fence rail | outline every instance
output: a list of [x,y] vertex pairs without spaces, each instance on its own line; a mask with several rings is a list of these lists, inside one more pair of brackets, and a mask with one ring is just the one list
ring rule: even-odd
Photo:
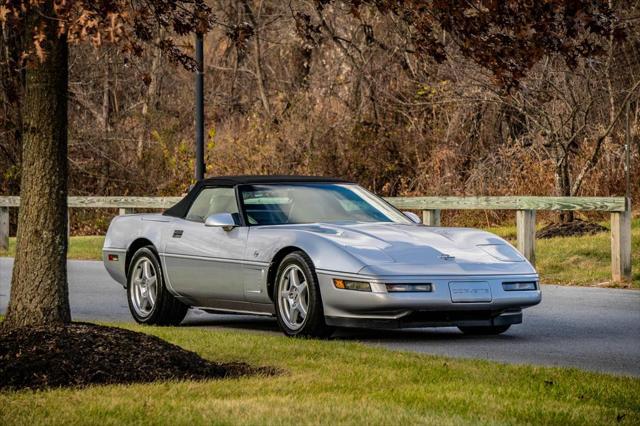
[[[612,277],[614,281],[631,280],[631,208],[630,201],[623,197],[549,197],[517,196],[513,197],[391,197],[386,199],[399,209],[422,211],[423,223],[428,226],[440,226],[441,210],[516,210],[517,247],[525,257],[535,264],[535,241],[536,211],[594,211],[609,212],[611,216],[611,243]],[[118,208],[120,214],[132,213],[137,209],[162,209],[167,208],[178,202],[182,197],[73,197],[68,198],[68,208]],[[17,208],[20,204],[20,198],[15,196],[0,197],[0,249],[7,249],[9,236],[9,208]]]
[[536,210],[559,211],[589,211],[622,212],[628,210],[628,201],[623,197],[545,197],[523,196],[507,197],[497,196],[493,197],[483,196],[481,197],[395,197],[386,199],[399,208],[422,210],[427,209],[453,210],[470,209],[505,210]]

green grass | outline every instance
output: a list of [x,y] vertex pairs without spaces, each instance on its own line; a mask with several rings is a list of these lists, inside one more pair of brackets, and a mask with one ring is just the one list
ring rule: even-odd
[[271,365],[285,370],[282,375],[274,377],[254,377],[198,382],[180,382],[43,391],[0,392],[0,424],[169,424],[438,424],[616,424],[640,424],[640,379],[603,375],[571,369],[507,365],[487,361],[463,360],[386,350],[349,342],[290,339],[266,334],[193,328],[126,327],[153,334],[216,361],[244,361],[256,365]]
[[[536,267],[544,283],[583,285],[618,286],[629,287],[628,283],[611,283],[611,246],[610,233],[601,233],[593,236],[571,237],[564,237],[536,240]],[[633,276],[631,287],[640,289],[640,217],[632,221],[632,270]],[[504,226],[487,229],[515,243],[516,233],[514,226]],[[608,226],[607,222],[602,224]]]
[[[603,233],[593,236],[555,238],[536,241],[537,268],[544,283],[579,285],[621,286],[628,287],[628,283],[611,283],[610,238],[610,233]],[[97,236],[77,236],[70,239],[69,259],[97,260],[101,259],[101,248],[105,238]],[[632,260],[633,280],[630,287],[640,288],[640,217],[632,221]],[[488,228],[488,230],[497,234],[515,243],[516,233],[514,225]],[[0,256],[13,256],[15,252],[15,238],[11,238],[8,252],[0,252]]]
[[[104,236],[74,236],[69,239],[68,259],[87,260],[102,260],[102,248],[104,241]],[[0,256],[15,256],[16,244],[15,236],[9,239],[9,247],[8,251],[0,250]]]

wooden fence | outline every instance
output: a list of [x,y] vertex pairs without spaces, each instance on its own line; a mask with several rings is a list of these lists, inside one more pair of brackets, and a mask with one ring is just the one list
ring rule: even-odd
[[[441,210],[475,209],[484,210],[515,210],[517,226],[517,247],[525,257],[535,264],[535,243],[536,211],[542,210],[551,211],[592,211],[611,212],[611,254],[612,276],[614,281],[631,281],[631,208],[629,199],[621,197],[540,197],[521,196],[517,197],[395,197],[386,199],[399,209],[422,211],[423,223],[428,226],[439,226]],[[68,208],[118,208],[120,214],[132,213],[137,209],[164,209],[178,202],[182,197],[68,197]],[[19,207],[19,197],[0,197],[0,249],[8,248],[9,228],[9,208]]]

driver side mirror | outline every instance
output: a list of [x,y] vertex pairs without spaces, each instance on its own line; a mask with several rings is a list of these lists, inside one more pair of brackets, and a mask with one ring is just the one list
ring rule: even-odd
[[407,211],[403,211],[403,214],[409,218],[412,222],[417,224],[421,224],[422,222],[419,216],[412,212]]
[[205,227],[221,227],[225,231],[230,231],[238,226],[233,218],[232,214],[228,213],[216,213],[218,214],[213,214],[207,217],[205,221]]

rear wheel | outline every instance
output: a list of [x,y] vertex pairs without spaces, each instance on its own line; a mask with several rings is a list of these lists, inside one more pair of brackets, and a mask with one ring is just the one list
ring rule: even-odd
[[327,337],[332,333],[333,329],[325,324],[321,297],[317,279],[312,262],[304,252],[296,251],[287,255],[279,265],[274,292],[276,315],[280,327],[287,336],[321,337]]
[[166,289],[160,264],[152,247],[148,246],[137,250],[131,261],[127,276],[127,298],[130,311],[135,320],[139,323],[154,325],[179,325],[186,315],[188,307],[178,300]]
[[499,326],[461,326],[457,327],[465,334],[472,335],[497,335],[506,332],[510,327],[510,325],[501,325]]

